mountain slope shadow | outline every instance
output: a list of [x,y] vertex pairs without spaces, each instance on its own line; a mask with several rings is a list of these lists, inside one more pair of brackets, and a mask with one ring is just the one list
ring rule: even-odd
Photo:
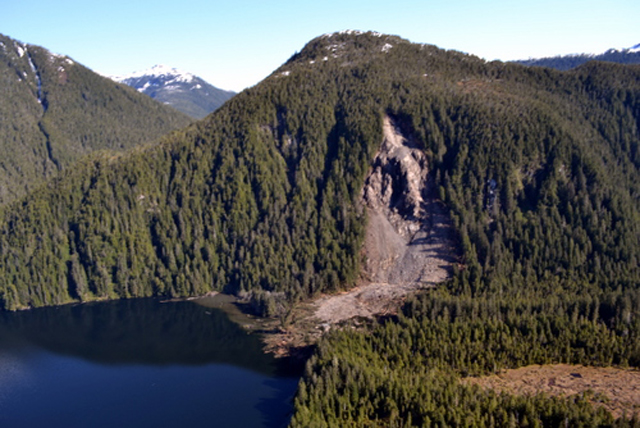
[[3,343],[18,340],[61,354],[74,356],[102,364],[198,365],[214,363],[231,364],[265,374],[274,374],[278,368],[273,357],[262,352],[262,343],[257,335],[248,334],[242,327],[232,322],[222,310],[203,307],[187,301],[170,302],[162,303],[155,299],[132,299],[125,300],[41,308],[16,312],[0,312],[0,339]]

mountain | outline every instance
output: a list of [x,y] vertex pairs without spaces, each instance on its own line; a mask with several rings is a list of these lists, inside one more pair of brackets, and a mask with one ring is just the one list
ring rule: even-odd
[[640,43],[631,48],[623,49],[610,49],[601,54],[579,54],[551,57],[536,59],[521,60],[516,62],[524,65],[533,66],[540,66],[553,68],[564,71],[569,70],[590,61],[601,61],[618,63],[623,64],[640,64]]
[[235,95],[233,91],[226,91],[213,86],[197,76],[161,65],[156,65],[150,69],[124,76],[111,76],[114,81],[128,85],[158,101],[167,104],[196,119],[200,119],[219,108],[222,104]]
[[[97,154],[21,204],[22,208],[8,210],[5,239],[31,240],[36,217],[54,230],[28,252],[5,243],[4,256],[17,261],[28,255],[31,264],[2,263],[4,286],[26,291],[21,297],[4,294],[6,307],[32,306],[106,297],[148,295],[181,296],[223,289],[231,293],[262,289],[301,297],[350,286],[358,275],[367,214],[361,197],[368,172],[381,143],[383,118],[388,117],[397,129],[426,154],[425,167],[433,188],[449,208],[464,251],[465,276],[498,288],[506,276],[514,283],[542,282],[550,273],[571,282],[615,283],[638,271],[628,269],[637,257],[638,176],[637,111],[638,68],[611,64],[587,64],[568,74],[512,64],[487,63],[477,58],[389,36],[345,33],[315,39],[257,87],[233,98],[212,116],[165,138],[162,144],[134,151],[117,159]],[[410,200],[400,196],[409,178],[401,178],[389,189],[391,210],[410,218]],[[51,291],[43,273],[64,279],[58,291]]]
[[[199,295],[213,290],[251,296],[264,313],[280,315],[286,330],[288,310],[303,299],[352,287],[356,282],[379,278],[381,287],[401,287],[422,277],[376,272],[367,243],[372,235],[393,240],[388,247],[418,246],[437,233],[438,217],[448,217],[459,248],[451,256],[450,280],[407,302],[401,313],[333,332],[319,343],[300,384],[291,426],[409,426],[416,425],[575,426],[587,420],[602,426],[613,426],[613,416],[588,404],[586,396],[573,399],[489,393],[463,383],[464,378],[532,364],[555,363],[640,366],[640,67],[592,61],[568,72],[490,61],[377,33],[344,32],[316,37],[261,83],[233,97],[212,115],[164,138],[159,144],[137,148],[116,158],[96,153],[46,186],[4,210],[0,224],[0,304],[9,310],[112,298]],[[406,268],[419,273],[425,267],[407,260]],[[442,212],[430,211],[429,205],[442,207]]]
[[25,44],[0,34],[0,137],[0,205],[14,200],[71,164],[80,157],[96,150],[124,150],[143,143],[152,141],[173,129],[185,126],[190,122],[189,118],[169,108],[152,101],[133,90],[119,85],[95,73],[65,56],[54,54],[41,47]]

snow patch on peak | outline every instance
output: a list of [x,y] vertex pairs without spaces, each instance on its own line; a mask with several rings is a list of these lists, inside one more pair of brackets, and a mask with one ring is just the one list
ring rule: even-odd
[[362,35],[363,33],[363,32],[359,30],[355,30],[347,29],[346,30],[340,31],[339,34],[350,35]]
[[322,36],[322,37],[326,38],[330,38],[336,35],[353,35],[358,36],[366,34],[369,34],[376,37],[381,37],[382,33],[374,31],[366,31],[347,29],[348,30],[337,31],[339,32],[327,33]]
[[61,54],[54,53],[50,53],[50,59],[52,63],[54,59],[61,60],[65,62],[69,65],[73,65],[74,63],[75,62],[68,57],[68,56]]
[[[640,52],[640,43],[628,48],[613,48],[609,49],[602,54],[618,53],[631,54],[632,54]],[[593,56],[594,57],[599,55],[593,54],[589,54],[589,56]],[[576,54],[577,57],[581,54]]]
[[144,77],[146,76],[157,77],[165,79],[170,83],[190,83],[197,77],[192,74],[187,72],[184,72],[176,68],[172,68],[164,65],[156,65],[151,68],[146,70],[134,72],[123,76],[109,76],[114,80],[120,82],[130,79],[134,79]]
[[139,93],[140,92],[143,92],[151,86],[152,86],[152,83],[149,81],[148,81],[141,87],[137,89]]
[[16,41],[14,45],[19,56],[21,58],[23,57],[26,51],[26,47],[25,47],[21,45],[17,42]]

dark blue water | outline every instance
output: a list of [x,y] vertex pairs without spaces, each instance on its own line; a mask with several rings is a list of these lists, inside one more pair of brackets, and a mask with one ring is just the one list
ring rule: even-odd
[[187,302],[160,303],[154,300],[144,299],[39,309],[14,313],[0,313],[0,427],[283,427],[288,423],[298,379],[285,365],[264,354],[258,337],[248,333],[229,320],[224,312]]

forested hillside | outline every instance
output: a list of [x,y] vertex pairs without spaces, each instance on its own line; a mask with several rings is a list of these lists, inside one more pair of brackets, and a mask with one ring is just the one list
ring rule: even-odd
[[0,35],[0,187],[0,205],[22,196],[82,156],[96,150],[123,150],[157,139],[171,130],[186,126],[191,121],[186,116],[96,74],[67,57],[54,54],[41,47],[25,44]]
[[374,33],[342,33],[317,37],[262,83],[236,96],[207,119],[168,136],[159,144],[116,157],[97,154],[44,188],[6,209],[0,239],[0,298],[5,308],[16,309],[78,301],[151,295],[186,296],[219,289],[231,293],[252,292],[257,300],[283,299],[287,305],[304,297],[349,287],[358,276],[366,215],[361,203],[363,181],[382,139],[382,117],[387,114],[425,151],[438,197],[448,205],[464,256],[451,279],[438,294],[419,297],[399,319],[390,319],[371,333],[342,332],[320,344],[299,392],[293,424],[299,426],[395,426],[459,424],[484,418],[485,425],[532,424],[559,425],[566,420],[610,424],[612,418],[583,403],[544,398],[530,400],[482,395],[457,385],[456,378],[536,362],[560,361],[638,365],[640,221],[640,67],[593,62],[569,72],[494,62]]

